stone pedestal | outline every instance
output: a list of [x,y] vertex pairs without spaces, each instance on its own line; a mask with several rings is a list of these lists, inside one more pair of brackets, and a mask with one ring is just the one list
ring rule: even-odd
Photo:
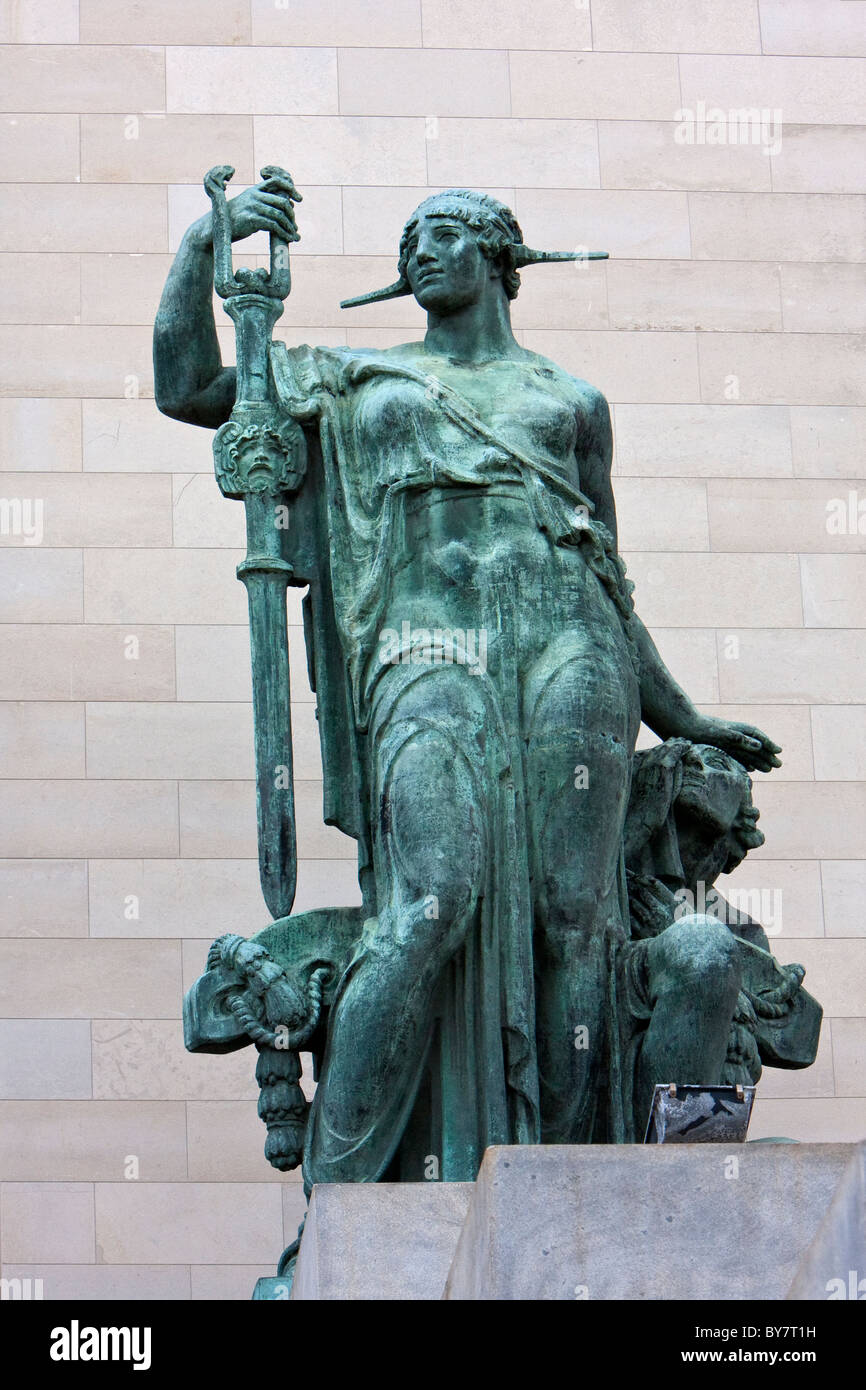
[[866,1142],[856,1147],[828,1208],[801,1262],[788,1297],[797,1300],[829,1299],[840,1300],[866,1300]]
[[473,1184],[432,1182],[412,1184],[338,1184],[317,1186],[313,1191],[292,1285],[291,1300],[440,1300],[448,1272],[473,1191]]
[[291,1293],[291,1299],[610,1300],[830,1298],[830,1280],[866,1276],[864,1212],[866,1145],[764,1143],[741,1145],[503,1147],[487,1150],[476,1184],[323,1185],[314,1190]]
[[470,1209],[450,1269],[444,1296],[449,1299],[534,1300],[784,1299],[851,1157],[851,1145],[697,1145],[499,1148],[488,1150],[477,1180]]

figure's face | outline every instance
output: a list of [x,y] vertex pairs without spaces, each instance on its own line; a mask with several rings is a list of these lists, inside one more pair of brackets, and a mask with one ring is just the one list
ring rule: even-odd
[[247,489],[251,491],[266,491],[276,483],[283,461],[282,456],[275,448],[271,440],[266,435],[246,442],[239,448],[237,461],[239,473],[244,478]]
[[446,316],[479,301],[485,294],[500,293],[501,270],[486,257],[478,245],[478,233],[461,221],[433,211],[419,218],[409,239],[406,275],[416,300],[425,310]]
[[743,798],[745,773],[733,767],[724,753],[708,745],[696,744],[689,749],[682,763],[683,780],[677,803],[688,808],[693,815],[721,833],[729,830],[737,815]]
[[683,782],[674,807],[680,853],[686,881],[690,885],[699,881],[711,884],[722,870],[730,855],[729,833],[738,815],[743,802],[745,773],[732,767],[724,754],[708,745],[695,745],[689,750],[682,764]]

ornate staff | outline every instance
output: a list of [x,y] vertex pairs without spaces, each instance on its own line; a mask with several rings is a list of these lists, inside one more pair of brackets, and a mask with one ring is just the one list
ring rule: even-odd
[[[280,417],[271,390],[269,355],[273,325],[281,314],[291,283],[287,241],[270,234],[270,269],[233,269],[230,222],[224,187],[234,174],[232,166],[217,166],[208,172],[203,183],[213,205],[214,285],[236,327],[237,391],[231,418],[217,430],[214,440],[215,476],[224,496],[245,501],[248,554],[236,570],[248,593],[252,670],[260,882],[267,906],[275,918],[290,914],[296,887],[296,852],[286,594],[293,570],[282,554],[280,519],[288,496],[299,489],[306,467],[306,445],[300,425]],[[262,168],[262,179],[278,179],[294,201],[301,199],[289,174],[276,166]]]

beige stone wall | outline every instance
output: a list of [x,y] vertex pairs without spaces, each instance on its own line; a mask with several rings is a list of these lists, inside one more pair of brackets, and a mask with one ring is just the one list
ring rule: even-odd
[[[298,1224],[301,1188],[266,1168],[249,1057],[191,1058],[181,1048],[180,1001],[216,933],[255,930],[267,920],[257,885],[245,596],[233,573],[243,542],[242,508],[220,498],[211,474],[210,435],[160,418],[153,404],[149,338],[161,285],[185,225],[206,206],[200,178],[213,163],[233,162],[240,186],[268,161],[289,166],[303,191],[293,293],[278,332],[289,342],[387,344],[421,334],[422,315],[411,300],[343,314],[338,299],[389,281],[402,220],[429,187],[474,184],[505,196],[534,246],[608,248],[609,264],[529,269],[514,313],[520,340],[602,387],[614,407],[622,541],[643,613],[673,671],[705,708],[758,722],[786,746],[785,767],[755,789],[768,842],[736,876],[754,894],[783,961],[800,960],[827,1016],[819,1059],[809,1072],[766,1074],[752,1134],[852,1141],[866,1132],[865,864],[866,688],[862,651],[866,485],[862,480],[864,211],[862,165],[866,5],[855,0],[132,0],[5,0],[0,9],[3,171],[1,400],[0,705],[2,856],[0,867],[0,1233],[4,1276],[42,1277],[46,1296],[245,1297]],[[298,907],[356,899],[351,843],[321,823],[320,768],[295,595],[291,602],[301,867]],[[725,143],[686,142],[678,108],[766,109],[765,149],[725,127]]]

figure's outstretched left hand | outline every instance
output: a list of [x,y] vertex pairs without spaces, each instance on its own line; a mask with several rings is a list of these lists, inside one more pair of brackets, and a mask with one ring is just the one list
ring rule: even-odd
[[755,726],[745,723],[701,716],[699,724],[689,735],[692,742],[709,744],[729,754],[750,771],[768,772],[782,765],[778,755],[782,750],[765,733]]

